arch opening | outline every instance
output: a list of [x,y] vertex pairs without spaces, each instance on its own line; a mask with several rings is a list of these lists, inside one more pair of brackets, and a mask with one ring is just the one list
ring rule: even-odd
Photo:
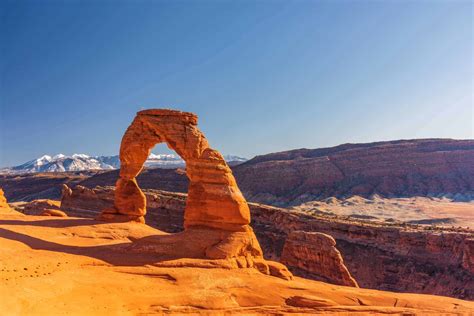
[[137,183],[144,193],[146,198],[146,209],[145,220],[147,224],[160,230],[169,233],[177,233],[184,230],[184,213],[187,197],[189,182],[185,173],[186,167],[186,163],[175,151],[171,149],[164,143],[158,143],[152,148],[151,153],[146,161],[143,169],[137,177]]

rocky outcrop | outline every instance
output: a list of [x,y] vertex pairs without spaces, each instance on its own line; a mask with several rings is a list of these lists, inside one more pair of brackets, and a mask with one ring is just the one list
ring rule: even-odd
[[18,212],[22,214],[38,216],[50,216],[63,217],[67,217],[66,213],[60,210],[61,201],[45,199],[40,199],[38,200],[34,200],[30,202],[16,202],[11,204],[13,208]]
[[0,212],[2,213],[6,212],[10,212],[11,210],[10,206],[9,206],[5,197],[4,194],[3,190],[0,187]]
[[5,192],[5,196],[10,203],[15,202],[22,202],[31,201],[39,199],[46,199],[59,200],[61,197],[61,189],[63,184],[67,184],[69,186],[73,186],[82,181],[98,173],[96,172],[89,171],[87,172],[68,172],[46,173],[25,174],[17,175],[0,175],[0,187],[2,187]]
[[474,299],[474,274],[472,261],[473,237],[472,231],[460,231],[445,229],[424,228],[414,225],[371,224],[331,217],[314,216],[273,207],[251,204],[252,224],[262,247],[267,255],[272,255],[272,260],[280,260],[286,238],[292,231],[320,232],[331,236],[337,241],[337,249],[341,252],[346,266],[360,287],[403,292],[426,293],[456,297],[466,299]]
[[[174,233],[182,231],[184,226],[184,211],[186,203],[186,194],[176,193],[157,190],[144,190],[147,204],[147,212],[145,218],[146,223],[165,232]],[[68,216],[94,218],[99,215],[99,211],[113,207],[114,203],[114,187],[98,187],[91,189],[78,185],[72,189],[65,185],[63,187],[63,193],[61,201],[61,209],[67,212]]]
[[29,215],[40,215],[43,213],[47,214],[47,211],[52,210],[60,210],[60,206],[61,202],[60,201],[45,199],[40,199],[38,200],[34,200],[30,202],[25,203],[22,207],[22,213]]
[[49,216],[64,217],[68,217],[66,213],[60,210],[54,209],[46,209],[40,213],[40,216]]
[[120,159],[121,163],[120,176],[116,184],[114,208],[104,212],[104,217],[109,217],[110,213],[140,218],[146,214],[146,200],[145,196],[138,186],[135,178],[140,173],[148,156],[155,145],[163,142],[178,153],[186,163],[186,174],[190,181],[185,216],[185,227],[202,226],[235,231],[246,230],[250,221],[250,214],[248,206],[238,187],[230,169],[221,154],[210,147],[204,135],[197,127],[197,116],[191,113],[169,110],[153,109],[138,112],[136,117],[123,136],[120,151]]
[[317,149],[301,149],[258,156],[234,168],[234,173],[244,194],[249,201],[259,202],[279,206],[296,205],[309,201],[335,196],[341,197],[356,195],[368,197],[376,193],[383,197],[404,196],[448,196],[458,200],[474,200],[474,140],[428,139],[419,140],[406,140],[360,144],[346,144],[334,147]]
[[[253,227],[267,260],[281,260],[284,247],[289,235],[294,231],[320,232],[333,237],[350,273],[361,287],[385,290],[443,295],[467,299],[474,299],[474,273],[473,269],[474,237],[470,232],[457,232],[444,229],[424,229],[415,225],[378,225],[340,219],[333,217],[313,216],[261,204],[249,203]],[[147,200],[146,222],[154,226],[161,222],[160,229],[171,232],[182,231],[186,195],[154,190],[144,190]],[[113,204],[113,187],[100,187],[88,190],[96,194],[81,195],[84,188],[75,187],[71,198],[62,207],[70,216],[93,217],[103,208],[106,200],[109,206]],[[300,269],[297,265],[287,264],[295,274],[316,279],[321,279],[321,270]],[[161,196],[164,196],[163,203],[159,203]]]
[[[474,302],[465,301],[446,297],[387,292],[335,285],[301,278],[285,281],[258,273],[252,269],[234,269],[229,266],[215,267],[217,260],[187,259],[172,259],[160,256],[153,252],[132,253],[134,244],[157,238],[174,238],[177,234],[166,234],[150,226],[133,223],[98,222],[92,219],[72,218],[40,218],[32,216],[9,215],[0,220],[0,290],[1,296],[0,315],[264,315],[470,315],[474,309]],[[186,247],[176,247],[176,252],[186,253]]]
[[[155,238],[146,242],[133,244],[135,252],[151,251],[161,256],[221,260],[227,260],[222,264],[245,268],[253,267],[264,273],[288,279],[293,276],[282,264],[264,261],[262,250],[250,225],[250,213],[248,205],[240,191],[229,167],[222,156],[217,150],[210,148],[207,140],[197,126],[197,116],[191,113],[162,109],[152,109],[139,112],[123,136],[120,149],[120,174],[115,186],[114,205],[104,209],[97,219],[109,221],[134,221],[143,222],[146,214],[146,196],[138,185],[136,178],[141,171],[147,158],[156,144],[164,142],[186,162],[186,176],[190,179],[184,214],[184,232],[163,238]],[[66,196],[72,196],[72,192],[62,188]]]
[[307,277],[339,285],[358,287],[358,284],[350,274],[346,266],[340,253],[336,247],[336,241],[329,235],[317,232],[293,231],[287,236],[281,256],[281,262],[292,269],[293,271],[298,270],[297,274]]

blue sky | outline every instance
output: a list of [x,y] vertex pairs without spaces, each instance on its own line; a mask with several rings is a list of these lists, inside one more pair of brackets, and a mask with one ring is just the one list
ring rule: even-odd
[[255,155],[298,148],[317,148],[345,143],[428,137],[473,138],[473,4],[469,1],[135,1],[9,1],[1,0],[0,135],[0,166],[14,165],[47,153],[82,153],[106,155],[117,154],[122,135],[138,110],[146,108],[174,108],[198,113],[200,126],[213,147],[224,153],[251,157]]

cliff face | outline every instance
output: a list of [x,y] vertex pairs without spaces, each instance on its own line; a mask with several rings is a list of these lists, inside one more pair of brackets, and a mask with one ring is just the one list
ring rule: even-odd
[[253,225],[262,246],[268,254],[271,248],[275,260],[280,259],[286,236],[296,230],[325,233],[333,237],[348,269],[358,283],[360,287],[406,292],[427,293],[470,299],[474,299],[474,275],[472,254],[474,239],[473,233],[465,233],[437,230],[423,230],[413,226],[395,226],[360,223],[330,218],[310,216],[277,208],[260,205],[252,209]]
[[258,156],[235,168],[234,173],[242,190],[249,200],[274,205],[299,204],[303,202],[327,197],[356,195],[367,196],[378,194],[382,196],[408,196],[449,195],[460,200],[474,198],[474,140],[425,139],[427,140],[407,140],[361,144],[347,144],[329,148],[315,149],[303,149]]
[[[314,251],[309,249],[313,243],[308,243],[308,250],[300,249],[297,255],[290,243],[297,241],[300,247],[305,244],[295,238],[287,238],[291,233],[296,231],[324,233],[334,238],[346,266],[354,278],[361,287],[385,290],[443,295],[467,299],[474,299],[474,238],[472,234],[446,231],[433,231],[418,229],[414,226],[405,227],[358,223],[340,219],[310,216],[305,214],[259,204],[249,203],[252,219],[252,224],[266,258],[270,260],[288,260],[288,256],[282,254],[287,242],[287,249],[299,257],[300,261],[317,262],[313,255]],[[147,200],[146,222],[167,232],[176,232],[182,230],[186,195],[153,190],[144,190]],[[79,186],[72,190],[72,194],[64,196],[61,207],[70,216],[85,216],[98,214],[102,208],[113,204],[113,188],[98,188],[91,190]],[[286,264],[297,275],[321,279],[325,277],[314,263],[302,267],[292,263]]]
[[[259,156],[232,168],[233,173],[242,192],[247,200],[278,206],[298,205],[304,202],[332,197],[359,195],[365,197],[377,194],[384,197],[405,196],[447,196],[459,201],[474,199],[474,140],[428,139],[422,140],[406,140],[360,144],[347,144],[329,148],[313,149],[301,149]],[[59,197],[61,183],[78,184],[91,188],[98,186],[114,186],[120,171],[115,171],[90,173],[88,178],[85,173],[78,174],[66,173],[59,175],[51,174],[12,176],[0,176],[0,186],[4,188],[9,201],[23,201],[41,198],[55,199]],[[142,189],[156,189],[177,192],[187,192],[189,182],[183,169],[145,169],[138,175],[137,180]]]

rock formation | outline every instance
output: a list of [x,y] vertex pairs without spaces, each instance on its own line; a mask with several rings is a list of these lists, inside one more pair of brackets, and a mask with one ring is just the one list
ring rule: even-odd
[[137,116],[127,130],[122,140],[120,151],[120,159],[121,163],[120,176],[116,184],[115,201],[114,209],[104,212],[103,218],[113,217],[117,214],[141,220],[146,213],[146,200],[145,196],[137,184],[136,179],[152,149],[156,144],[164,142],[184,159],[186,163],[186,174],[189,179],[188,197],[185,214],[185,227],[198,226],[212,227],[232,231],[239,231],[246,230],[250,221],[250,214],[248,206],[238,187],[230,169],[219,152],[209,147],[208,141],[197,127],[197,116],[191,113],[169,110],[153,109],[138,112]]
[[383,197],[404,196],[449,196],[457,200],[474,199],[474,140],[428,139],[406,140],[360,144],[346,144],[328,148],[312,149],[300,149],[258,156],[234,168],[234,173],[247,200],[278,206],[298,205],[304,202],[335,196],[342,197],[357,195],[368,197],[375,193]]
[[0,187],[0,212],[7,212],[11,211],[11,209],[7,202],[6,198],[5,198],[3,190]]
[[[273,262],[264,262],[261,248],[250,225],[250,212],[246,201],[239,189],[230,169],[219,152],[209,147],[208,141],[197,126],[197,116],[191,113],[160,109],[152,109],[139,112],[124,134],[120,150],[120,160],[121,166],[119,178],[116,183],[114,206],[103,211],[98,219],[110,221],[134,221],[143,222],[146,211],[146,196],[138,185],[136,179],[152,149],[156,144],[164,142],[186,162],[186,174],[189,179],[188,195],[184,215],[184,225],[185,231],[181,234],[155,239],[152,246],[148,243],[134,245],[137,252],[153,251],[164,256],[215,259],[219,260],[230,259],[234,263],[229,266],[254,267],[264,273],[291,279],[291,274],[283,265]],[[174,250],[173,254],[169,253],[170,248]]]
[[[66,184],[72,186],[98,173],[97,171],[92,172],[68,172],[46,173],[41,173],[14,175],[0,175],[0,187],[2,187],[5,192],[5,196],[10,203],[31,201],[39,199],[44,199],[59,200],[61,197],[61,188],[63,184]],[[116,176],[114,180],[112,183],[116,181]]]
[[26,202],[22,207],[22,213],[29,215],[42,215],[42,213],[46,213],[51,210],[56,210],[56,211],[60,210],[60,206],[61,202],[60,201],[45,199],[41,199],[37,200],[34,200],[30,202]]
[[311,275],[312,279],[319,279],[323,281],[339,285],[358,287],[358,284],[350,274],[346,266],[340,253],[336,247],[336,241],[330,236],[326,234],[315,232],[294,231],[289,234],[286,240],[284,246],[281,256],[281,262],[291,268],[300,270],[299,275]]
[[235,269],[209,265],[219,260],[209,260],[208,266],[196,267],[196,263],[205,263],[202,259],[173,261],[159,256],[155,252],[130,254],[130,245],[151,238],[172,236],[146,225],[131,223],[108,223],[82,218],[49,218],[33,216],[6,215],[0,221],[0,315],[172,315],[413,315],[470,315],[474,309],[474,302],[438,296],[388,292],[334,285],[296,277],[288,281],[264,275],[253,269]]
[[[151,226],[166,232],[171,233],[182,232],[184,225],[184,212],[187,194],[154,190],[144,190],[147,204],[147,212],[145,215],[146,223]],[[93,189],[78,185],[72,189],[65,185],[63,187],[63,193],[61,201],[61,209],[67,212],[68,216],[93,218],[98,215],[99,211],[104,209],[113,208],[114,202],[114,187],[97,187]]]
[[[406,226],[370,224],[331,217],[312,216],[299,212],[294,212],[261,204],[249,203],[253,226],[260,244],[267,260],[282,260],[282,253],[289,236],[293,231],[320,232],[332,236],[336,241],[339,250],[350,273],[361,287],[393,291],[436,294],[474,300],[474,239],[469,231],[458,232],[447,229],[437,229],[429,230],[413,225]],[[183,228],[183,218],[186,196],[182,194],[153,190],[144,190],[147,197],[147,208],[146,221],[151,225],[167,232],[180,232]],[[113,205],[114,191],[113,187],[100,187],[89,189],[79,186],[72,189],[72,195],[62,201],[62,207],[70,216],[93,217],[103,208]],[[311,270],[316,267],[312,265],[304,270],[287,263],[288,267],[297,275],[318,279],[324,277],[319,269]],[[301,261],[311,261],[312,256],[304,257],[305,252],[300,252]],[[338,280],[326,280],[331,283]]]

